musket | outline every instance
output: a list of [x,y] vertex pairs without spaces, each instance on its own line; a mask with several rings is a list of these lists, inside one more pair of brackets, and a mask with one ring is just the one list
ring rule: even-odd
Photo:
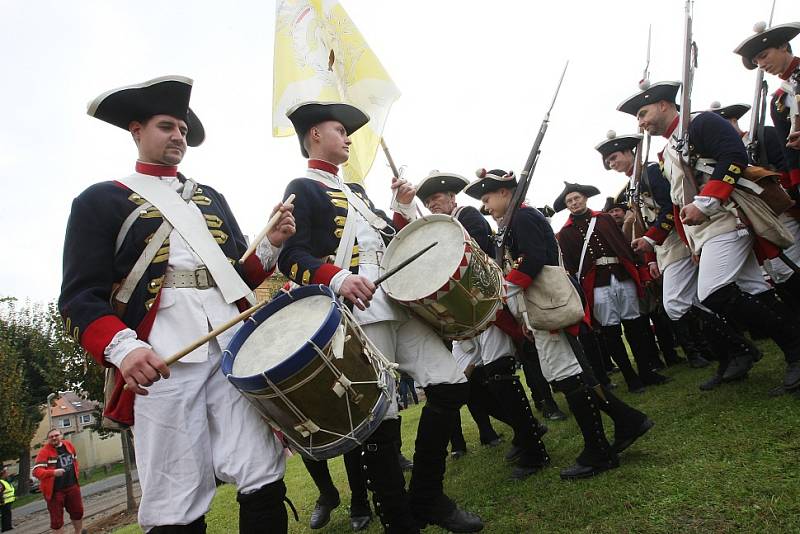
[[678,129],[679,135],[676,147],[681,159],[684,172],[683,189],[683,206],[692,203],[698,190],[693,167],[690,162],[690,150],[689,129],[691,117],[691,95],[693,83],[694,72],[697,66],[697,46],[693,39],[692,27],[693,11],[693,0],[686,0],[685,7],[685,31],[684,36],[681,98]]
[[[629,207],[633,212],[635,216],[635,221],[631,230],[632,238],[635,239],[639,229],[643,234],[646,227],[643,215],[641,209],[641,182],[642,174],[646,169],[650,145],[650,136],[644,129],[640,127],[638,132],[644,136],[637,145],[634,164],[634,169],[629,183],[628,202]],[[649,73],[651,42],[651,34],[652,26],[650,25],[648,31],[648,38],[646,60],[640,85],[649,82]]]
[[548,127],[550,114],[553,108],[560,90],[569,62],[567,60],[561,75],[550,105],[544,117],[524,167],[519,176],[519,182],[513,194],[510,206],[503,218],[498,224],[496,258],[498,265],[503,265],[504,251],[507,243],[508,231],[516,213],[526,196],[541,151],[540,148]]
[[[766,153],[766,148],[762,141],[765,123],[767,100],[768,87],[767,83],[764,79],[764,73],[763,69],[759,67],[756,73],[756,80],[749,131],[750,140],[747,146],[748,154],[754,164],[763,166],[768,164]],[[769,21],[767,28],[770,28],[772,24],[776,0],[773,0]]]

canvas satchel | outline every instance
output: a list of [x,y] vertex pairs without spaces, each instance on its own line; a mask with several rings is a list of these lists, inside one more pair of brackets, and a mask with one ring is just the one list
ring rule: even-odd
[[559,262],[558,266],[545,265],[524,293],[526,309],[532,326],[536,329],[551,331],[559,330],[580,322],[584,316],[584,309],[580,296],[563,264],[560,246],[558,250]]

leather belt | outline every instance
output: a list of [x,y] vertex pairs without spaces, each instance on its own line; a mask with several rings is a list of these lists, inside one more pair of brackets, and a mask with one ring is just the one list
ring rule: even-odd
[[191,271],[170,271],[165,274],[164,279],[162,283],[162,287],[173,288],[185,288],[208,289],[218,286],[217,285],[208,269],[204,267]]
[[367,251],[363,251],[359,250],[358,256],[359,264],[368,264],[379,265],[385,252],[375,250]]
[[617,264],[621,263],[618,257],[609,257],[605,256],[596,259],[594,263],[598,266]]

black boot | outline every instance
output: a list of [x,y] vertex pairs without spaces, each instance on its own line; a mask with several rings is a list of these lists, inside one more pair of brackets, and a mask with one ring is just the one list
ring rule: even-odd
[[[500,440],[499,436],[492,426],[489,416],[489,402],[490,394],[484,382],[483,366],[479,366],[474,368],[468,380],[470,385],[469,399],[467,403],[467,407],[479,431],[479,439],[481,444],[493,446],[499,444]],[[467,450],[465,445],[462,450]]]
[[[754,295],[743,292],[734,284],[729,284],[710,295],[704,302],[707,307],[717,312],[728,316],[750,328],[751,326],[765,331],[783,351],[787,367],[783,387],[788,390],[800,387],[800,336],[800,324],[785,303],[779,300],[773,290]],[[732,359],[723,377],[727,382],[740,371],[733,366],[736,359]]]
[[689,312],[695,319],[695,323],[700,325],[704,338],[708,343],[712,357],[718,361],[718,371],[712,379],[701,385],[711,389],[717,386],[716,381],[735,381],[745,378],[753,363],[759,361],[763,355],[756,346],[740,333],[740,330],[729,324],[726,318],[693,306]]
[[794,313],[796,315],[800,315],[800,276],[796,272],[787,280],[779,284],[776,284],[776,291],[780,297]]
[[641,316],[636,319],[623,321],[626,337],[637,365],[637,370],[640,378],[645,385],[659,385],[671,381],[671,378],[659,374],[653,370],[657,354],[657,350],[649,326],[649,322],[645,316]]
[[[398,460],[401,468],[404,472],[413,470],[413,462],[404,456],[402,452],[402,430],[398,436],[397,444]],[[398,415],[397,419],[398,419],[400,427],[402,424],[402,416]],[[414,403],[418,405],[418,402]]]
[[602,385],[609,385],[611,382],[604,363],[601,346],[595,333],[591,331],[584,331],[579,334],[579,340],[583,348],[583,352],[594,376]]
[[654,426],[654,422],[647,417],[644,413],[632,407],[616,397],[608,388],[594,387],[590,389],[600,409],[604,412],[613,420],[615,430],[612,448],[618,455],[632,445],[636,440],[642,436]]
[[351,493],[350,520],[351,528],[354,532],[366,529],[372,518],[372,512],[369,503],[366,482],[362,462],[362,455],[363,451],[362,447],[358,447],[344,454],[344,462]]
[[610,469],[618,467],[619,463],[616,453],[612,449],[607,440],[604,432],[602,418],[594,397],[579,375],[555,382],[556,388],[564,393],[565,397],[583,436],[584,442],[584,448],[576,460],[576,464],[561,471],[560,475],[563,480],[571,480],[590,477]]
[[692,313],[688,312],[679,319],[672,323],[678,339],[689,362],[690,367],[695,368],[708,367],[709,361],[703,356],[700,343],[703,338],[702,333],[695,325],[697,321],[695,317]]
[[237,500],[239,504],[239,534],[286,533],[288,529],[288,517],[284,502],[289,504],[297,519],[297,515],[292,504],[286,497],[286,487],[282,479],[266,485],[252,493],[245,494],[237,493]]
[[405,480],[398,461],[397,450],[397,443],[400,433],[400,420],[385,420],[367,440],[363,446],[362,461],[366,478],[367,487],[373,492],[373,503],[386,533],[396,534],[418,533],[419,529],[411,516],[409,497],[405,489]]
[[456,421],[453,427],[453,431],[450,438],[450,454],[453,459],[458,459],[466,455],[467,451],[466,443],[463,434],[460,412],[456,412],[455,416]]
[[622,340],[622,330],[620,325],[614,325],[601,327],[603,339],[605,346],[612,358],[619,368],[631,393],[641,393],[645,390],[643,382],[631,365],[626,348]]
[[453,532],[477,532],[483,528],[483,524],[478,516],[461,509],[443,493],[443,481],[447,451],[447,444],[451,435],[455,421],[455,413],[468,400],[469,388],[467,383],[460,384],[441,384],[424,387],[427,400],[420,417],[415,445],[414,466],[410,483],[411,508],[418,527],[422,528],[428,524],[434,524]]
[[[207,531],[207,526],[205,520],[205,516],[201,516],[201,517],[186,525],[162,525],[154,527],[148,531],[148,534],[205,534]],[[240,529],[240,533],[245,531]],[[85,528],[83,532],[86,532]]]
[[511,426],[514,432],[513,444],[521,449],[517,467],[512,474],[512,478],[519,479],[527,477],[541,469],[549,460],[546,450],[539,436],[539,430],[540,424],[533,414],[525,392],[515,372],[515,362],[513,357],[507,356],[483,366],[489,390],[498,401],[511,420]]
[[685,361],[679,356],[676,350],[677,345],[674,332],[670,320],[665,311],[662,304],[659,303],[657,310],[650,315],[660,351],[667,366],[679,364]]
[[320,529],[327,525],[330,520],[330,516],[332,512],[340,503],[340,498],[339,493],[333,482],[328,468],[327,461],[315,461],[303,457],[303,462],[307,470],[311,476],[320,494],[318,499],[312,512],[309,525],[311,529]]

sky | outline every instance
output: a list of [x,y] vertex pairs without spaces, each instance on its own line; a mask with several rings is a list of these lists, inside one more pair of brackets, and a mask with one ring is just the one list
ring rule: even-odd
[[[295,137],[271,138],[274,1],[138,0],[0,0],[0,62],[4,75],[0,90],[0,184],[9,196],[1,213],[0,295],[42,302],[56,299],[60,289],[63,236],[72,198],[94,183],[131,174],[137,153],[128,133],[86,115],[86,104],[102,91],[168,74],[193,77],[192,107],[203,121],[207,135],[204,145],[189,150],[180,168],[183,173],[224,193],[246,235],[256,235],[290,179],[302,175],[305,165]],[[648,25],[652,25],[651,81],[680,80],[684,0],[632,0],[552,2],[500,0],[341,0],[344,7],[402,93],[388,117],[384,135],[397,164],[407,166],[406,177],[416,183],[434,169],[457,173],[473,180],[477,168],[514,170],[518,174],[527,157],[565,61],[570,61],[528,196],[533,205],[551,204],[566,181],[596,184],[604,194],[590,199],[589,206],[598,209],[627,183],[624,176],[604,169],[594,148],[611,128],[619,134],[636,132],[635,118],[615,111],[618,103],[637,91],[645,63]],[[755,72],[747,71],[732,50],[751,33],[755,22],[768,19],[772,0],[697,0],[694,7],[694,36],[700,52],[692,100],[694,110],[707,108],[712,101],[752,103]],[[380,152],[367,179],[367,191],[378,206],[388,207],[390,172]],[[774,24],[800,20],[798,2],[777,0]],[[563,212],[552,220],[557,230],[566,218]],[[652,157],[664,142],[654,139]],[[459,203],[474,204],[466,195],[459,195]],[[768,76],[771,91],[778,87],[775,79]]]

